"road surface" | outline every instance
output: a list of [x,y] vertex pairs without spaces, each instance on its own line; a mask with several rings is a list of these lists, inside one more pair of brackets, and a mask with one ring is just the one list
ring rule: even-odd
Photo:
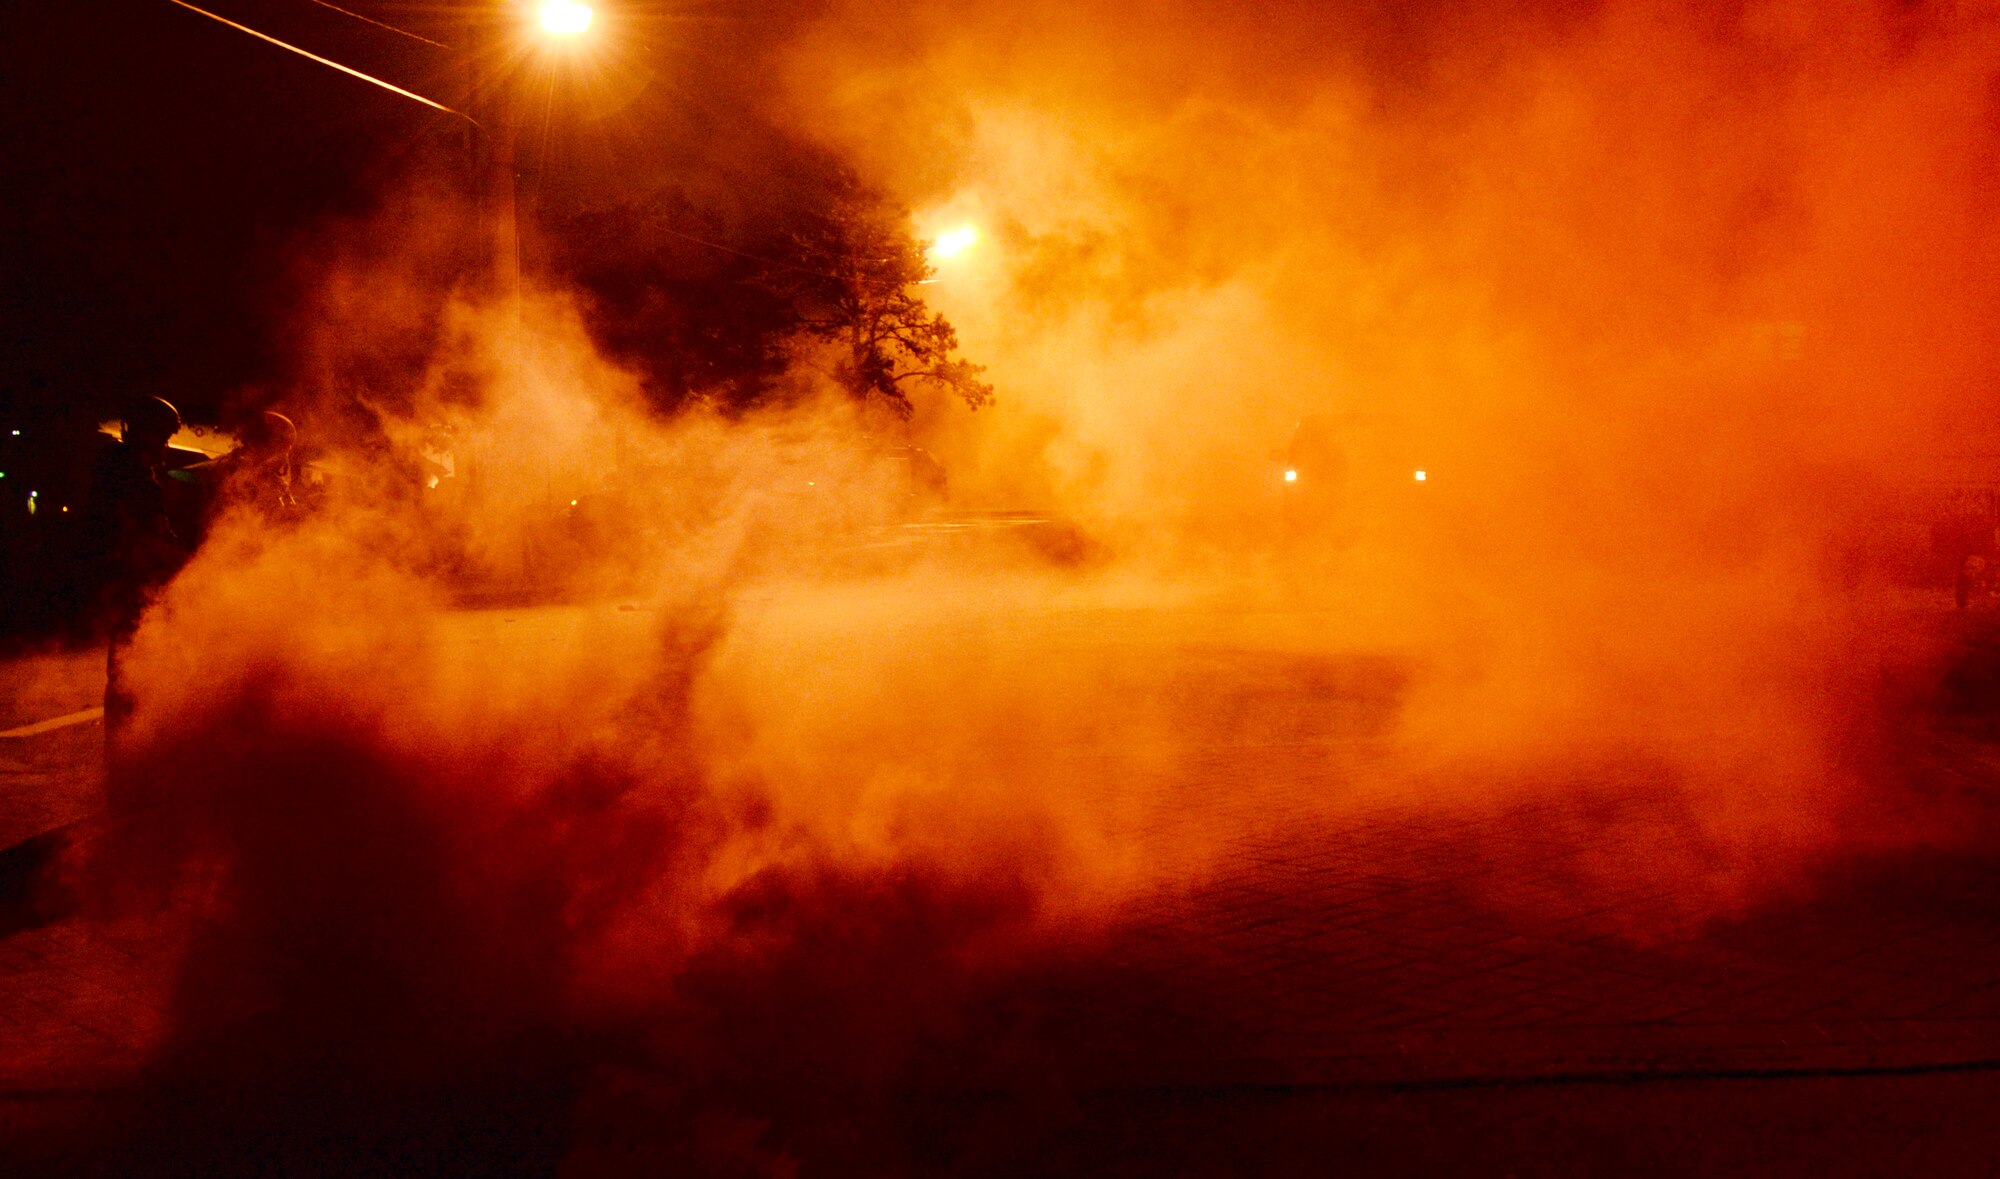
[[[818,720],[792,732],[784,749],[825,758],[836,787],[855,756],[1007,782],[1052,816],[1069,799],[1119,887],[1093,916],[970,982],[926,960],[850,977],[842,963],[884,952],[874,941],[815,940],[814,968],[776,991],[756,972],[736,981],[776,1029],[810,1042],[824,1025],[884,1017],[841,986],[956,988],[942,1023],[907,1033],[922,1042],[858,1104],[799,1099],[798,1056],[717,1016],[725,1054],[787,1070],[783,1081],[751,1070],[722,1106],[749,1116],[748,1156],[961,1174],[1138,1173],[1989,1173],[1989,1111],[2000,1092],[2000,878],[1992,873],[2000,750],[1974,721],[1995,648],[1984,627],[1931,616],[1922,626],[1960,627],[1956,709],[1903,719],[1912,734],[1853,807],[1869,830],[1950,833],[1848,840],[1765,876],[1728,869],[1733,855],[1659,762],[1605,763],[1563,781],[1455,788],[1397,761],[1396,716],[1421,668],[1397,651],[1317,650],[1298,640],[1334,623],[1308,614],[1192,606],[984,608],[954,632],[926,606],[773,595],[741,604],[707,664],[720,689],[696,710],[724,729],[734,695]],[[451,1069],[402,1093],[442,1137],[315,1086],[316,1057],[263,1059],[285,1083],[184,1042],[194,929],[168,912],[56,919],[0,938],[0,1123],[33,1166],[64,1168],[171,1148],[191,1171],[322,1158],[544,1162],[645,1132],[676,1144],[720,1130],[635,1120],[600,1083],[614,1060],[625,1085],[674,1084],[676,1055],[631,1057],[606,1041],[552,1055],[545,1087],[467,1094]],[[447,661],[470,668],[531,667],[536,674],[491,687],[581,683],[608,645],[657,643],[657,619],[630,603],[463,613],[441,628]],[[97,723],[85,720],[0,741],[2,843],[97,813]],[[101,687],[94,653],[11,661],[4,669],[0,724],[17,729],[88,710]],[[885,683],[960,694],[926,703],[989,713],[980,723],[865,721]],[[256,1029],[337,997],[247,986],[239,1015],[200,1026]],[[161,1058],[245,1109],[241,1117],[171,1104],[147,1077]],[[884,660],[856,653],[913,618],[929,643]],[[724,750],[739,769],[777,756],[752,741]],[[1139,849],[1139,869],[1120,877],[1117,849]],[[394,926],[362,913],[346,933]],[[106,1110],[127,1130],[104,1146]]]

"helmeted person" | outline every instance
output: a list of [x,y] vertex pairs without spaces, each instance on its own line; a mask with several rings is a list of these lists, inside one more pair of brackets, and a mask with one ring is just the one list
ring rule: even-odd
[[161,397],[141,397],[126,408],[120,440],[105,452],[94,471],[82,538],[84,560],[92,568],[109,634],[105,704],[107,758],[134,705],[121,666],[145,609],[186,560],[189,549],[174,525],[164,484],[169,441],[182,425],[178,409]]
[[295,519],[300,513],[296,459],[298,432],[295,422],[280,412],[264,411],[248,420],[238,432],[239,445],[225,456],[202,466],[215,491],[214,511],[225,511],[237,507],[250,507],[270,522]]

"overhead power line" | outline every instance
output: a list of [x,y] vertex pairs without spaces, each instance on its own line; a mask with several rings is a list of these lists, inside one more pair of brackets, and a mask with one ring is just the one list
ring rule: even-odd
[[328,2],[328,0],[307,0],[309,2],[408,38],[444,49],[452,49],[452,46],[395,26],[382,21]]
[[[844,283],[855,280],[855,275],[842,275],[745,251],[672,228],[656,217],[653,224],[663,232],[700,246],[755,262],[806,275]],[[930,285],[935,279],[919,279],[903,285]],[[849,254],[851,260],[868,261]],[[888,259],[873,259],[878,262]]]
[[656,219],[656,227],[670,235],[707,248],[764,264],[812,276],[825,278],[836,281],[846,281],[842,276],[751,253],[686,233],[660,223]]
[[478,127],[478,122],[469,115],[403,88],[271,36],[181,0],[169,0],[174,4],[289,51],[445,113],[464,119]]

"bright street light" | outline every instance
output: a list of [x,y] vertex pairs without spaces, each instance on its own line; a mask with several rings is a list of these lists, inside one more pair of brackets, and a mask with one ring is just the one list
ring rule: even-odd
[[539,9],[538,19],[542,29],[551,34],[567,36],[582,33],[590,26],[594,13],[590,6],[575,0],[544,0]]
[[976,227],[966,223],[941,233],[935,240],[929,252],[933,260],[947,260],[963,253],[977,243],[980,235]]

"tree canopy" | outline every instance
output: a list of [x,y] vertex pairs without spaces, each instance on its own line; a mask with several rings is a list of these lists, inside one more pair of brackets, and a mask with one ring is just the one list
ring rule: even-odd
[[789,185],[782,204],[748,213],[699,203],[680,187],[665,188],[645,199],[578,214],[555,227],[553,258],[566,276],[589,293],[591,328],[606,348],[641,372],[656,402],[668,410],[697,399],[740,411],[790,395],[800,387],[799,371],[815,368],[856,399],[909,416],[912,390],[925,386],[954,395],[975,409],[991,401],[993,388],[979,378],[984,368],[959,356],[956,329],[921,298],[921,284],[933,274],[906,212],[860,183],[849,170],[827,161],[805,183]]

